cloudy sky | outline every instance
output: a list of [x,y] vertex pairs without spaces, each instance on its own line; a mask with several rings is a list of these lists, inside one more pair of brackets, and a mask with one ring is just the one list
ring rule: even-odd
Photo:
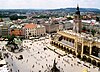
[[16,9],[14,8],[19,9],[28,9],[26,8],[31,9],[50,9],[63,8],[72,7],[76,7],[76,6],[78,3],[80,7],[83,8],[99,8],[100,10],[100,3],[99,5],[100,1],[100,0],[0,0],[0,9],[6,9],[4,8],[9,9]]

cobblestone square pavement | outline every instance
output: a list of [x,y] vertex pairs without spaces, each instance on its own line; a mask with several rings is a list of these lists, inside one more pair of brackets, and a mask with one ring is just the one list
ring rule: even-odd
[[[57,67],[60,71],[61,72],[83,72],[84,69],[86,69],[91,72],[100,72],[100,71],[97,70],[99,70],[96,66],[95,69],[93,65],[90,66],[90,68],[87,68],[87,67],[83,65],[84,64],[82,63],[87,64],[89,63],[85,63],[81,61],[80,60],[81,64],[80,64],[76,61],[79,61],[79,59],[73,57],[73,55],[69,54],[68,54],[64,56],[58,56],[60,55],[51,50],[46,47],[49,46],[50,46],[50,41],[49,39],[45,39],[45,40],[38,41],[24,40],[23,41],[23,50],[24,48],[23,52],[15,53],[10,52],[6,51],[6,54],[7,52],[9,57],[7,58],[6,56],[5,59],[8,64],[7,63],[8,68],[10,71],[11,72],[50,72],[51,69],[53,65],[54,60],[55,58],[57,63]],[[1,48],[6,46],[3,46],[7,43],[3,41],[4,42],[0,42],[2,43],[0,46]],[[21,55],[23,56],[23,59],[19,60],[18,58],[20,54]],[[45,48],[47,49],[44,49]]]

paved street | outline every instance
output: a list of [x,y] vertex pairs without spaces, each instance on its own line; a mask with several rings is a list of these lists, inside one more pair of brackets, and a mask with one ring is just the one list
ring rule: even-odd
[[[99,72],[98,69],[99,68],[93,68],[92,64],[90,68],[88,68],[84,66],[82,65],[84,64],[78,64],[77,61],[78,59],[73,57],[70,53],[70,55],[66,54],[68,55],[62,57],[61,55],[59,58],[59,55],[53,51],[52,51],[45,46],[50,46],[50,40],[48,39],[44,39],[46,40],[37,41],[25,40],[23,41],[23,45],[24,51],[19,53],[12,53],[7,51],[8,53],[9,58],[5,57],[5,60],[9,63],[7,64],[10,71],[13,72],[50,72],[48,71],[52,68],[53,64],[55,58],[57,63],[57,68],[60,69],[61,72],[81,72],[85,69],[87,69],[91,72]],[[18,59],[19,55],[22,55],[23,57],[23,59],[21,60]],[[3,41],[0,47],[3,47],[6,43],[4,42]]]

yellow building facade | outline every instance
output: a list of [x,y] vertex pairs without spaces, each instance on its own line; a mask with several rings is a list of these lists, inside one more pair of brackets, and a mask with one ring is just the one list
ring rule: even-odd
[[94,65],[100,67],[100,38],[97,37],[90,34],[82,33],[82,25],[80,15],[79,7],[78,5],[76,10],[75,17],[73,20],[73,30],[58,31],[57,34],[56,34],[51,37],[52,41],[51,39],[51,44],[55,46],[60,49],[61,49],[66,52],[70,53],[76,56],[82,60],[93,64]]
[[84,61],[86,61],[92,63],[92,64],[97,66],[100,67],[100,40],[90,36],[84,33],[79,34],[81,33],[76,33],[70,30],[65,30],[67,31],[58,31],[57,34],[52,37],[51,44],[57,47],[58,48],[63,50],[76,56]]

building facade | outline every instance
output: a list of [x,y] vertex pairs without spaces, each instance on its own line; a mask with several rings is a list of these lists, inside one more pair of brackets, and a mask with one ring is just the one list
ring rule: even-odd
[[23,28],[23,33],[26,39],[27,38],[31,37],[42,36],[46,34],[46,32],[45,27],[43,25],[39,25],[31,23],[32,24],[26,24]]
[[21,36],[22,34],[22,30],[20,29],[10,29],[10,35],[14,35],[13,34],[16,36]]
[[59,23],[60,22],[55,21],[57,22],[51,21],[47,21],[49,22],[42,24],[45,26],[47,34],[48,33],[53,33],[58,31],[56,30],[63,30],[64,25]]
[[16,36],[22,36],[23,35],[22,32],[22,26],[20,25],[14,24],[16,25],[11,25],[10,28],[10,35],[14,34]]
[[93,64],[94,65],[100,67],[100,38],[99,38],[96,36],[94,36],[91,34],[82,33],[81,30],[81,23],[80,14],[79,7],[77,7],[76,15],[76,19],[72,20],[75,21],[73,26],[73,30],[70,30],[58,31],[56,35],[53,35],[51,39],[52,39],[51,41],[51,45],[53,45],[60,49],[61,49],[66,52],[69,53],[70,53],[76,56],[81,59],[81,60],[86,61]]
[[73,31],[77,32],[78,33],[82,32],[81,31],[82,26],[81,21],[80,15],[79,6],[77,4],[76,14],[75,12],[73,23],[74,21],[73,26]]
[[0,34],[1,36],[5,36],[9,35],[9,32],[10,26],[5,24],[6,25],[1,25],[0,28]]
[[81,34],[66,30],[67,31],[61,31],[57,32],[57,35],[55,36],[53,36],[51,43],[53,45],[60,49],[61,49],[76,56],[81,59],[88,62],[92,63],[93,65],[100,66],[100,39],[93,37],[91,37],[87,35],[82,34],[84,35]]

